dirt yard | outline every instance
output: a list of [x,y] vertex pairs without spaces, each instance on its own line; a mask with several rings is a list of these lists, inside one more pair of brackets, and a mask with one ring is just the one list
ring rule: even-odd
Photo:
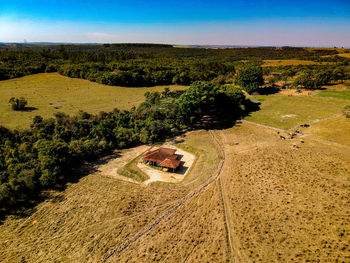
[[141,146],[136,147],[126,150],[121,153],[122,152],[116,152],[114,155],[105,157],[95,164],[95,169],[97,169],[98,173],[104,176],[106,176],[120,180],[121,180],[134,183],[139,184],[139,182],[127,177],[119,175],[117,170],[123,167],[133,159],[138,156],[140,155],[148,149],[149,149],[149,146],[145,145],[141,145]]
[[168,172],[158,169],[153,168],[148,165],[144,163],[140,160],[137,165],[142,171],[148,175],[149,179],[143,182],[143,184],[147,185],[151,183],[159,181],[162,182],[177,183],[182,181],[189,171],[195,159],[194,155],[175,146],[171,144],[165,144],[160,147],[165,147],[169,148],[176,149],[176,154],[180,156],[180,161],[182,162],[181,167],[179,167],[177,171],[173,173],[172,172]]
[[296,92],[296,89],[284,89],[280,91],[280,94],[288,96],[309,96],[313,95],[317,93],[317,91],[312,90],[300,89],[299,88],[300,92]]

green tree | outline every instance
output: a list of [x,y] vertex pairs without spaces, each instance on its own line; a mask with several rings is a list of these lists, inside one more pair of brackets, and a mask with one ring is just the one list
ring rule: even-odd
[[318,84],[313,77],[311,73],[304,73],[300,75],[294,80],[293,85],[294,86],[296,87],[301,86],[306,89],[316,89],[319,87]]
[[242,88],[244,90],[250,94],[258,90],[259,86],[263,85],[264,81],[263,78],[262,67],[248,66],[246,67],[240,71],[237,77],[237,82]]
[[12,97],[9,101],[9,102],[11,105],[12,109],[16,111],[20,111],[24,110],[27,104],[28,104],[27,100],[24,100],[26,99],[22,97],[18,98]]

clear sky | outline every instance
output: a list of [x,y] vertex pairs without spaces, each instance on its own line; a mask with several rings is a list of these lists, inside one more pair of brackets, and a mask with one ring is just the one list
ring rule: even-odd
[[0,42],[65,42],[142,42],[184,44],[258,45],[330,46],[343,46],[350,47],[350,0],[217,0],[213,1],[201,0],[177,0],[171,1],[147,0],[17,0],[0,0]]

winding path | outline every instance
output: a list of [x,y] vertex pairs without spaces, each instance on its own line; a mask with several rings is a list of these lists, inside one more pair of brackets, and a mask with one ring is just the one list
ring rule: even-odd
[[[120,253],[127,248],[133,243],[140,239],[140,238],[148,233],[153,229],[161,222],[165,219],[169,218],[172,215],[181,207],[185,204],[185,202],[196,196],[202,192],[210,185],[214,182],[219,179],[220,175],[221,175],[225,160],[225,153],[224,149],[212,131],[209,131],[215,142],[218,146],[222,152],[222,158],[218,165],[216,172],[203,184],[192,191],[184,197],[180,199],[178,203],[171,208],[166,211],[159,217],[146,227],[138,232],[132,237],[124,242],[123,244],[109,252],[103,259],[104,263],[114,255]],[[231,250],[232,247],[230,239],[231,235],[228,233],[229,243]],[[226,228],[229,233],[228,223]],[[232,251],[230,255],[232,256]],[[225,213],[226,216],[226,210]]]

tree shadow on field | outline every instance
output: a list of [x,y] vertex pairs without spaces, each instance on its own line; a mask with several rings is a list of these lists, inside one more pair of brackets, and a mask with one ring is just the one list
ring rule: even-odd
[[31,112],[37,110],[39,109],[35,107],[25,107],[22,111],[29,112]]
[[259,88],[258,93],[258,95],[269,95],[277,93],[281,91],[282,90],[278,87],[272,86],[267,86],[269,87]]
[[18,110],[15,111],[22,112],[31,112],[39,109],[35,107],[25,107],[25,108]]
[[253,112],[260,110],[259,104],[254,102],[250,100],[247,100],[244,105],[244,109],[237,109],[230,113],[226,111],[222,110],[217,110],[213,108],[197,122],[193,125],[193,129],[217,130],[221,130],[231,128],[237,124],[237,123],[241,123],[241,120],[248,116]]
[[76,168],[72,169],[72,174],[67,180],[63,181],[53,189],[61,192],[65,190],[67,186],[67,183],[78,183],[80,179],[90,174],[96,173],[100,171],[98,168],[100,166],[106,164],[110,161],[117,158],[121,157],[121,153],[120,151],[116,151],[111,154],[97,159],[97,160],[89,162],[87,162]]

